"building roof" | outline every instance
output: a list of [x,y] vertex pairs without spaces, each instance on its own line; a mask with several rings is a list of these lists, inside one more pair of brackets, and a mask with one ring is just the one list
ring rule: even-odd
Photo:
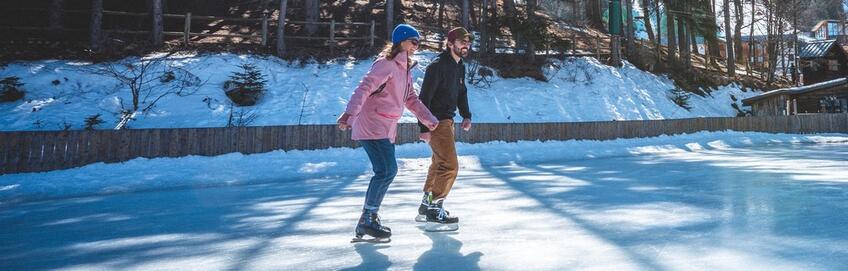
[[827,40],[823,41],[817,41],[805,43],[801,48],[799,55],[800,58],[817,58],[824,57],[826,54],[833,46],[837,42],[834,40]]
[[841,21],[837,20],[821,20],[813,27],[811,31],[815,32],[816,31],[820,28],[825,24],[831,22],[838,23]]
[[760,95],[745,99],[742,100],[743,104],[748,105],[754,102],[762,99],[780,94],[790,94],[794,95],[826,89],[843,85],[848,85],[848,78],[841,78],[805,86],[786,88],[774,90],[764,93]]

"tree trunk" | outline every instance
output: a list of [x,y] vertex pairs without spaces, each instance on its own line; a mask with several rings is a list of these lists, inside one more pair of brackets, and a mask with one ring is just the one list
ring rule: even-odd
[[690,51],[691,55],[698,55],[701,53],[700,52],[697,41],[697,33],[692,25],[691,21],[690,23],[687,23],[687,34],[689,38],[689,44],[691,49]]
[[64,0],[52,0],[50,5],[48,19],[49,27],[56,38],[55,34],[60,34],[62,27],[62,19],[64,11]]
[[469,0],[463,0],[462,4],[462,15],[461,22],[464,28],[469,29],[470,29],[470,23],[469,19],[470,15],[469,6]]
[[573,4],[572,8],[573,18],[577,23],[577,25],[581,25],[581,26],[585,25],[585,21],[587,17],[586,15],[587,10],[586,5],[587,0],[573,0]]
[[162,0],[152,0],[152,6],[151,8],[152,12],[152,45],[155,47],[161,47],[163,43],[163,11]]
[[280,0],[279,13],[278,18],[278,22],[276,33],[277,38],[276,41],[276,52],[279,57],[284,57],[286,51],[285,36],[285,32],[287,4],[287,0]]
[[670,63],[674,63],[677,59],[676,55],[677,47],[677,42],[675,24],[675,16],[669,12],[670,8],[669,4],[669,0],[665,3],[666,24],[667,26],[666,30],[667,32],[667,39],[668,57],[667,61]]
[[[317,23],[319,18],[320,9],[320,5],[318,0],[305,0],[305,4],[306,20],[307,24],[305,26],[307,36],[312,36],[317,32],[318,28],[318,24],[309,24],[312,23]],[[387,2],[387,13],[390,7]],[[390,2],[394,2],[391,0],[387,1]]]
[[705,41],[709,44],[707,54],[711,65],[718,67],[717,58],[720,58],[721,53],[720,48],[719,41],[717,35],[715,34],[718,30],[717,21],[718,15],[715,9],[715,2],[712,0],[703,3],[710,6],[704,8],[708,8],[709,12],[710,19],[707,23],[715,25],[716,27],[709,37],[708,39],[705,33]]
[[741,2],[743,0],[732,0],[734,3],[734,9],[736,24],[735,22],[734,30],[733,43],[735,52],[734,56],[737,63],[742,63],[744,60],[744,56],[742,38],[742,28],[744,21],[743,14],[743,10]]
[[730,17],[730,11],[729,0],[724,0],[723,5],[723,9],[725,20],[724,26],[725,28],[725,38],[726,42],[725,46],[726,56],[726,61],[728,76],[733,77],[735,76],[734,48],[733,46],[734,42],[731,38]]
[[628,57],[633,57],[635,54],[635,36],[634,22],[632,14],[633,6],[633,0],[625,0],[625,8],[624,12],[626,12],[626,20],[627,24],[625,29],[624,27],[626,41],[625,46],[626,52]]
[[[527,20],[531,25],[535,25],[536,19],[537,0],[526,0],[527,8]],[[527,47],[527,57],[531,62],[535,61],[536,48],[538,40],[526,39]]]
[[446,0],[439,0],[439,11],[438,24],[440,28],[445,28],[444,22],[445,8],[445,4]]
[[394,24],[393,20],[394,16],[394,0],[387,0],[386,3],[385,14],[386,12],[386,20],[387,40],[390,41],[392,40],[392,33],[394,29]]
[[646,30],[648,37],[651,42],[656,42],[654,33],[652,25],[650,19],[650,0],[642,0],[642,9],[644,22]]
[[[493,53],[495,52],[495,48],[497,44],[497,38],[500,34],[500,28],[490,27],[489,30],[489,35],[488,46],[487,51]],[[491,5],[490,9],[491,15],[489,22],[494,22],[492,24],[496,25],[498,24],[494,23],[498,21],[497,6],[497,0],[489,0]]]
[[799,36],[798,25],[798,19],[799,9],[798,2],[794,2],[793,15],[793,22],[794,27],[793,40],[793,53],[794,57],[792,61],[792,67],[790,70],[792,73],[792,81],[794,85],[798,85],[798,79],[800,78],[799,74],[800,70],[800,66],[798,53],[800,52],[800,49],[798,41],[799,39],[798,34]]
[[[488,0],[482,0],[481,10],[480,23],[478,26],[481,36],[480,45],[481,51],[484,55],[488,53],[489,32],[489,28],[487,23],[488,13]],[[497,1],[493,0],[491,1]]]
[[755,0],[751,0],[751,25],[749,33],[749,56],[746,62],[747,63],[746,67],[746,71],[750,73],[753,67],[753,63],[752,62],[756,63],[756,43],[754,39],[754,29],[756,9],[755,6]]
[[102,46],[103,37],[102,36],[102,22],[103,0],[92,0],[91,14],[90,23],[90,46],[91,50],[95,52],[99,52]]
[[687,31],[687,27],[688,23],[686,20],[678,20],[677,28],[679,33],[677,34],[680,53],[680,59],[684,65],[689,66],[691,59],[690,37],[690,33]]
[[[468,8],[469,12],[470,10],[470,15],[469,32],[471,28],[475,29],[479,28],[480,23],[480,19],[477,12],[475,12],[475,1],[469,1]],[[480,14],[482,14],[484,8],[480,8]]]
[[[603,25],[601,6],[602,2],[607,0],[588,0],[588,5],[586,6],[587,10],[587,16],[589,21],[589,25],[592,27],[602,31],[603,32],[607,32]],[[508,0],[506,1],[512,1]]]
[[662,24],[661,20],[662,18],[660,10],[660,6],[659,4],[660,0],[653,0],[654,2],[654,6],[656,14],[657,26],[656,45],[657,63],[661,63],[662,61],[662,36],[663,38],[662,29]]

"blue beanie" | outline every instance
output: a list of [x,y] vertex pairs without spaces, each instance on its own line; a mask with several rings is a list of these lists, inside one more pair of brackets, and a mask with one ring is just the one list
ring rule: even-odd
[[419,32],[415,28],[410,25],[406,24],[398,24],[394,29],[392,35],[392,40],[393,44],[397,44],[403,41],[414,37],[419,39],[420,35]]

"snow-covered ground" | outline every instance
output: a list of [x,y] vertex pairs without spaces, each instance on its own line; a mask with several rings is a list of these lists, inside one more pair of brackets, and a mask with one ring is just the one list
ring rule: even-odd
[[[740,109],[742,99],[758,95],[758,91],[745,91],[734,85],[722,87],[707,97],[691,96],[689,103],[693,108],[690,112],[678,106],[669,99],[670,91],[675,88],[671,80],[641,71],[630,65],[620,68],[606,66],[591,58],[577,58],[564,61],[556,61],[544,69],[550,82],[542,82],[524,78],[516,79],[492,78],[490,86],[469,85],[469,99],[475,122],[497,123],[512,122],[558,122],[681,118],[716,116],[736,116],[735,102]],[[164,71],[178,68],[191,72],[204,84],[193,95],[184,97],[170,96],[161,99],[150,114],[137,116],[128,126],[135,128],[204,127],[224,127],[229,115],[229,101],[222,89],[223,84],[240,65],[247,63],[255,64],[267,79],[267,92],[258,105],[243,109],[256,114],[257,118],[251,125],[323,124],[334,122],[362,77],[370,67],[372,61],[339,60],[331,63],[298,65],[272,57],[227,54],[201,55],[182,54],[172,56],[153,69],[154,82]],[[73,129],[81,129],[87,117],[100,113],[105,123],[98,127],[107,129],[115,126],[121,109],[128,107],[131,100],[128,89],[113,78],[91,74],[91,70],[111,64],[121,70],[126,63],[138,63],[133,58],[111,63],[95,64],[61,61],[16,62],[0,69],[0,78],[16,76],[21,78],[27,93],[24,101],[0,104],[0,130],[57,130],[69,125]],[[423,80],[423,71],[436,54],[432,52],[420,52],[413,58],[421,63],[413,72],[418,87]],[[402,122],[412,122],[415,118],[407,111]]]
[[100,164],[48,173],[0,175],[3,199],[85,195],[122,191],[143,191],[20,203],[0,206],[0,270],[844,270],[848,268],[848,220],[848,135],[785,135],[721,132],[656,138],[596,141],[494,143],[459,146],[461,168],[459,178],[445,206],[460,217],[461,229],[453,233],[426,233],[413,221],[429,161],[424,144],[400,145],[401,169],[384,202],[381,218],[394,230],[391,244],[349,244],[370,175],[364,151],[348,149],[168,159],[138,159],[122,164]]

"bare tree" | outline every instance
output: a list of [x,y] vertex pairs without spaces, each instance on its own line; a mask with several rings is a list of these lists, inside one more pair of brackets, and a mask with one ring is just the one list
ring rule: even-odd
[[735,58],[737,63],[742,63],[744,60],[742,40],[742,29],[744,21],[744,15],[743,11],[742,0],[732,0],[734,4],[735,20],[733,42],[735,53]]
[[[203,84],[198,77],[186,70],[178,67],[173,67],[161,64],[170,54],[165,56],[144,58],[138,60],[129,58],[117,63],[100,65],[93,68],[86,68],[86,72],[111,78],[119,82],[120,86],[117,91],[129,90],[131,101],[128,105],[121,100],[120,120],[115,129],[121,129],[139,113],[146,114],[152,110],[158,101],[169,95],[186,96],[195,93]],[[161,68],[163,72],[156,72]]]
[[287,4],[288,0],[279,0],[279,7],[278,22],[276,32],[276,49],[277,55],[281,57],[285,56],[286,49],[285,38],[286,15],[287,11]]
[[[767,12],[768,37],[767,42],[768,65],[767,84],[770,85],[774,82],[777,71],[778,61],[785,57],[785,30],[789,25],[789,20],[791,17],[791,12],[790,7],[792,7],[788,1],[769,1],[765,3]],[[785,70],[785,65],[782,66]]]
[[[641,4],[643,15],[643,17],[644,23],[648,37],[651,42],[656,42],[657,40],[655,38],[654,32],[651,21],[650,10],[651,4],[651,0],[642,0],[642,6]],[[657,1],[659,0],[655,0],[653,1]]]
[[235,105],[231,100],[229,103],[229,112],[226,127],[247,127],[252,123],[259,117],[255,110],[251,109],[239,108],[237,111]]
[[731,36],[732,31],[730,27],[730,9],[729,0],[724,0],[723,3],[724,23],[725,33],[725,37],[726,45],[725,43],[726,55],[726,63],[728,74],[728,76],[735,77],[735,61],[734,53],[733,40]]

